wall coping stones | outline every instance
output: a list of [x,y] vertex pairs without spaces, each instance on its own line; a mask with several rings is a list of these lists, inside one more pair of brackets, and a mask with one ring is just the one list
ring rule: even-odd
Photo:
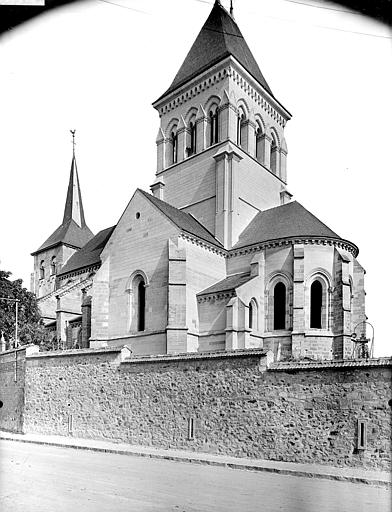
[[117,353],[121,354],[122,358],[128,357],[131,353],[131,349],[126,345],[120,347],[107,347],[92,349],[74,349],[66,350],[52,351],[37,353],[39,352],[28,355],[28,359],[39,358],[54,358],[58,357],[79,356],[97,355],[105,353]]
[[131,364],[148,363],[172,361],[187,361],[198,360],[221,359],[233,358],[256,357],[266,357],[268,366],[273,358],[272,352],[261,349],[239,349],[239,350],[192,353],[187,353],[173,354],[132,356],[126,358],[123,362],[123,364]]
[[16,348],[9,349],[0,353],[0,357],[4,355],[11,354],[18,352],[26,351],[26,356],[32,354],[33,354],[39,351],[39,347],[37,345],[31,344],[27,344],[29,345],[24,345],[19,347],[15,349]]
[[282,362],[275,362],[270,365],[269,370],[276,371],[305,370],[340,369],[366,367],[392,367],[392,357],[382,357],[380,358],[359,359],[351,360],[318,361],[304,361]]

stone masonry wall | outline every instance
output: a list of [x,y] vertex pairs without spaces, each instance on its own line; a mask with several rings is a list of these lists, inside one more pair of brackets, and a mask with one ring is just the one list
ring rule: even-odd
[[22,432],[23,428],[24,399],[25,385],[25,375],[26,353],[37,348],[27,346],[14,350],[10,350],[0,353],[0,430],[15,432]]
[[[392,360],[373,360],[369,363],[325,362],[307,364],[303,363],[274,363],[267,369],[267,355],[261,350],[208,354],[195,354],[124,359],[124,350],[90,351],[32,356],[27,359],[24,432],[69,435],[138,444],[267,459],[386,469],[391,465],[391,380]],[[357,427],[359,418],[367,422],[367,445],[365,450],[357,450]],[[189,423],[193,419],[195,439],[189,439]]]

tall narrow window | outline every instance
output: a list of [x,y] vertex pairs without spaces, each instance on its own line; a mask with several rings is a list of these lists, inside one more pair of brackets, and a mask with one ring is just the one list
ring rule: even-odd
[[277,161],[278,149],[275,137],[273,135],[272,138],[271,146],[270,159],[270,167],[271,171],[275,174],[277,174]]
[[241,110],[238,118],[237,131],[237,141],[238,145],[244,149],[245,149],[246,143],[246,117],[244,112],[242,111]]
[[171,136],[171,163],[173,164],[177,163],[178,155],[178,136],[176,131],[172,131]]
[[44,260],[42,260],[40,264],[39,271],[40,279],[44,279],[45,275]]
[[142,280],[138,283],[137,292],[137,316],[138,314],[137,323],[137,330],[140,331],[144,331],[145,329],[145,284],[144,280]]
[[57,271],[56,264],[56,258],[57,257],[53,256],[51,262],[51,275],[56,275]]
[[216,105],[214,108],[210,110],[209,114],[210,128],[210,145],[212,145],[218,143],[219,137],[219,124],[218,111]]
[[285,329],[286,325],[286,287],[283,282],[278,282],[274,288],[274,330],[278,330]]
[[248,314],[249,312],[249,317],[248,321],[249,327],[251,330],[253,327],[253,306],[252,302],[249,303],[249,307]]
[[311,285],[310,292],[310,328],[322,328],[322,300],[323,290],[321,282],[319,280],[315,280]]
[[196,123],[195,121],[191,121],[190,124],[190,153],[188,154],[192,155],[196,153]]
[[260,162],[262,161],[262,130],[261,128],[258,124],[257,127],[255,134],[255,155],[256,159]]

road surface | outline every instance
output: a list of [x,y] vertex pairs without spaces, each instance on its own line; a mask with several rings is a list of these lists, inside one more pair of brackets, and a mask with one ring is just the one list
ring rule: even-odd
[[155,511],[176,512],[255,512],[259,511],[272,512],[391,512],[391,492],[386,489],[368,485],[282,475],[176,462],[23,443],[0,440],[0,512],[151,512]]

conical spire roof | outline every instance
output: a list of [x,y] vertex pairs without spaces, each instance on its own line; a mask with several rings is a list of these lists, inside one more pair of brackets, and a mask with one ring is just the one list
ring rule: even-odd
[[76,162],[75,154],[74,153],[72,159],[70,177],[65,207],[64,211],[63,224],[67,222],[72,219],[82,228],[86,225],[85,222],[84,213],[81,195]]
[[32,255],[36,254],[43,251],[61,244],[65,244],[73,247],[80,248],[84,246],[94,235],[86,224],[85,219],[77,169],[75,153],[73,153],[69,182],[62,224],[54,231],[51,235]]
[[206,21],[173,81],[170,87],[159,99],[173,91],[188,81],[230,55],[233,56],[271,95],[272,92],[261,72],[259,67],[248,46],[238,26],[233,18],[220,3],[216,1]]

